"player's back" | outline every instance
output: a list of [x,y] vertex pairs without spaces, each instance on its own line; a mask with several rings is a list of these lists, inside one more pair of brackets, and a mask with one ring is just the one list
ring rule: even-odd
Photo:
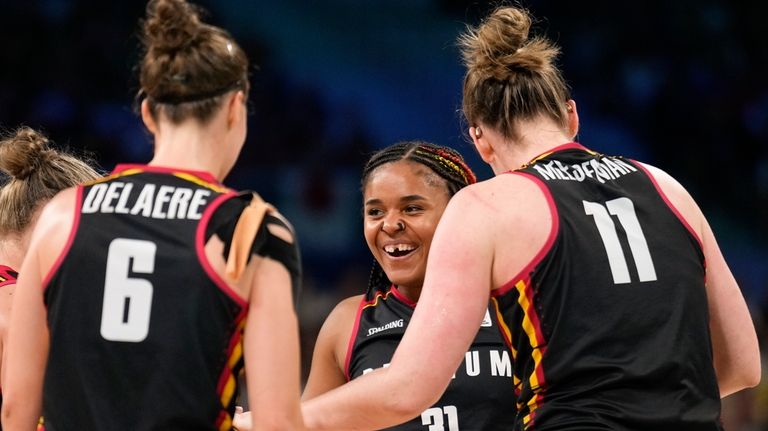
[[95,429],[124,430],[213,430],[228,426],[235,396],[234,376],[241,365],[240,338],[246,310],[245,302],[233,294],[213,271],[204,254],[204,243],[210,234],[206,226],[214,209],[233,195],[206,174],[145,167],[118,167],[118,171],[103,181],[80,188],[78,209],[68,247],[47,279],[45,296],[51,340],[44,385],[43,413],[47,431]]
[[713,369],[702,251],[697,237],[675,211],[640,164],[625,159],[602,156],[574,144],[547,155],[521,170],[539,183],[549,198],[555,226],[539,262],[493,294],[501,301],[506,323],[513,328],[512,343],[516,352],[515,373],[521,382],[519,426],[525,429],[599,429],[710,430],[719,429],[719,394]]

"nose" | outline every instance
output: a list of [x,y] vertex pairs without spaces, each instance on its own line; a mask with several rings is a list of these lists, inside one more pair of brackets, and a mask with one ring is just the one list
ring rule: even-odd
[[401,220],[395,217],[391,217],[383,220],[381,230],[389,235],[393,235],[401,231],[405,230],[405,223]]

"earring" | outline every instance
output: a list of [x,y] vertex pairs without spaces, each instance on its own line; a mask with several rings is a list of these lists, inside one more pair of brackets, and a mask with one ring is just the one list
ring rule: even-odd
[[573,112],[573,106],[569,104],[567,104],[566,107],[567,112]]
[[481,128],[476,126],[474,134],[476,139],[479,139],[482,135],[482,130],[480,129]]

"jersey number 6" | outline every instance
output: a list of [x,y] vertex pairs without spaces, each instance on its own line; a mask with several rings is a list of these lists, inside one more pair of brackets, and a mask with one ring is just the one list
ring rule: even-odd
[[116,238],[110,244],[107,257],[103,304],[100,333],[103,338],[110,341],[131,342],[141,342],[147,337],[149,328],[153,289],[151,282],[145,279],[128,277],[130,273],[149,274],[153,273],[157,245],[150,241]]

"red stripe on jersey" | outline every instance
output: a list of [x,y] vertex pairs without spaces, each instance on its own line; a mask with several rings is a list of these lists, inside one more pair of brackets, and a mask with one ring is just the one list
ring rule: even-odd
[[8,285],[15,284],[16,282],[17,271],[5,265],[0,265],[0,287]]
[[549,208],[552,221],[550,232],[546,242],[530,262],[516,275],[508,282],[492,292],[492,296],[502,296],[510,290],[515,287],[518,281],[527,278],[530,273],[541,261],[551,249],[559,231],[559,216],[555,202],[547,186],[538,178],[531,174],[523,172],[509,172],[509,174],[517,174],[531,179],[540,189],[543,193],[547,201]]
[[362,311],[366,308],[373,306],[374,307],[378,305],[380,299],[385,300],[391,294],[396,294],[396,288],[393,283],[385,293],[377,292],[373,299],[367,301],[364,296],[357,311],[355,322],[348,345],[344,371],[347,381],[351,381],[350,366],[354,343],[360,323]]
[[[356,313],[355,322],[349,338],[346,356],[345,360],[344,371],[345,376],[348,382],[351,381],[350,367],[354,343],[357,333],[359,329],[362,311],[371,303],[368,300],[367,302],[364,295],[359,304],[358,309]],[[376,300],[381,293],[377,293]]]
[[[547,186],[538,178],[526,172],[512,172],[508,173],[525,176],[534,182],[543,193],[547,201],[551,217],[551,227],[546,242],[525,267],[509,281],[497,289],[491,292],[492,297],[501,297],[513,289],[518,289],[518,303],[524,314],[523,325],[522,329],[528,339],[532,352],[532,359],[534,363],[534,370],[530,376],[518,376],[522,379],[527,379],[534,394],[530,400],[518,400],[518,409],[527,406],[529,413],[525,416],[523,421],[526,428],[533,425],[536,410],[540,407],[544,400],[540,390],[545,384],[546,380],[542,360],[546,350],[546,346],[539,318],[534,305],[534,294],[532,286],[531,274],[535,268],[551,250],[559,232],[559,214],[553,197]],[[557,150],[572,148],[583,148],[578,144],[572,143],[561,146],[547,154]],[[512,331],[508,328],[509,334],[503,334],[512,346]],[[503,321],[503,316],[499,313],[500,325],[508,326],[507,322]]]
[[193,175],[218,188],[226,189],[211,173],[204,171],[199,171],[187,169],[158,166],[152,165],[130,164],[118,164],[111,174],[118,174],[128,170],[139,170],[143,172],[151,172],[168,174],[185,173]]
[[246,320],[246,312],[244,308],[235,319],[237,326],[230,340],[226,355],[227,359],[217,384],[217,392],[219,395],[222,406],[222,410],[217,418],[216,427],[220,429],[231,429],[232,416],[229,413],[229,408],[234,399],[235,390],[237,385],[236,380],[235,370],[243,355],[242,337]]
[[74,217],[69,236],[65,245],[62,249],[58,257],[44,278],[42,283],[43,289],[43,295],[47,291],[50,281],[63,262],[69,251],[73,243],[79,226],[81,215],[81,210],[83,199],[84,186],[78,186],[76,190],[76,201],[74,207]]
[[392,295],[394,296],[402,302],[407,305],[413,308],[415,308],[417,304],[416,302],[408,298],[399,291],[395,285],[392,285],[391,290]]
[[703,250],[702,242],[697,233],[679,211],[672,203],[665,194],[655,178],[645,166],[641,163],[630,159],[630,161],[644,172],[650,180],[665,203],[695,239],[698,243],[700,248]]

